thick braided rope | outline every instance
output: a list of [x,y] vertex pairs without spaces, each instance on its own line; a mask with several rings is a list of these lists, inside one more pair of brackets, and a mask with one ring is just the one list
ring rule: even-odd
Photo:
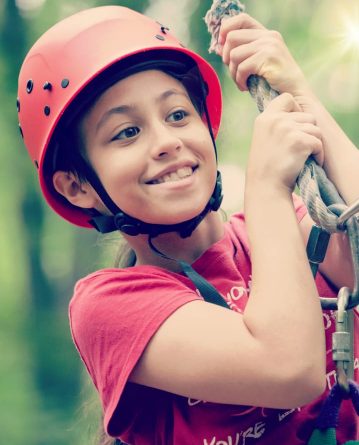
[[[313,220],[321,227],[331,233],[338,231],[337,224],[338,216],[327,207],[333,204],[345,204],[333,185],[328,179],[323,169],[317,164],[313,158],[309,158],[298,177],[297,182],[301,195]],[[206,15],[204,19],[211,37],[210,52],[216,51],[218,45],[219,31],[222,20],[239,14],[245,10],[245,6],[239,0],[214,0],[212,6]],[[267,81],[262,77],[255,75],[251,75],[247,81],[248,88],[251,95],[254,99],[260,112],[264,110],[269,102],[280,93],[271,88]]]
[[[321,227],[330,233],[338,232],[338,215],[330,209],[330,206],[340,211],[340,214],[346,207],[331,182],[327,180],[324,170],[310,157],[306,162],[297,180],[301,195],[314,222],[320,227]],[[331,194],[326,194],[323,190],[321,191],[320,186],[325,180],[328,181],[327,186],[332,186],[334,189],[333,195],[338,194],[337,199],[334,201]],[[334,204],[338,202],[338,206]]]

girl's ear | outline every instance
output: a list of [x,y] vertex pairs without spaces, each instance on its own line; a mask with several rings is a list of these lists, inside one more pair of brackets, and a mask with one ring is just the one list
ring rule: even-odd
[[85,182],[81,182],[75,174],[71,172],[58,171],[53,174],[53,184],[56,191],[63,196],[72,204],[82,208],[95,208],[99,203],[98,197],[94,190],[89,183]]

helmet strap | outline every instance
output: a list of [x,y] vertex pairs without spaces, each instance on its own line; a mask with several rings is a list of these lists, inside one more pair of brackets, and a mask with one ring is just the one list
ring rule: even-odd
[[[89,182],[92,185],[106,206],[114,215],[105,215],[99,214],[93,217],[89,222],[95,229],[102,233],[108,233],[116,230],[120,230],[128,235],[135,236],[141,234],[147,234],[154,237],[164,233],[173,232],[178,232],[182,238],[189,237],[204,218],[208,212],[218,210],[223,199],[222,190],[221,174],[217,170],[217,175],[216,184],[211,197],[208,203],[199,215],[189,220],[176,224],[169,225],[161,224],[153,224],[144,222],[127,214],[120,209],[116,205],[109,196],[99,180],[96,174],[92,171],[91,175],[87,177]],[[94,177],[96,177],[95,181],[93,182]],[[100,187],[97,186],[99,182]]]
[[[218,158],[216,142],[214,135],[212,126],[208,109],[206,102],[204,98],[203,105],[204,111],[207,123],[207,125],[213,145],[215,153],[216,159],[217,164],[218,162]],[[201,82],[202,94],[205,99],[208,94],[208,85],[201,78]]]
[[149,246],[154,253],[162,258],[176,262],[181,268],[183,272],[192,282],[196,287],[205,301],[214,304],[224,307],[228,309],[230,308],[225,300],[215,287],[210,283],[203,277],[194,270],[190,264],[182,260],[177,260],[173,258],[166,255],[157,248],[153,243],[152,238],[153,238],[150,234],[148,241]]

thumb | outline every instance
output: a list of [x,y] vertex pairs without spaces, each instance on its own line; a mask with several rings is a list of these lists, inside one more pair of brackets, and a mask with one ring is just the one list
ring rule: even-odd
[[282,93],[272,100],[268,105],[266,109],[266,110],[274,112],[275,111],[280,112],[278,111],[291,112],[301,112],[302,110],[298,103],[297,103],[292,95],[288,93]]

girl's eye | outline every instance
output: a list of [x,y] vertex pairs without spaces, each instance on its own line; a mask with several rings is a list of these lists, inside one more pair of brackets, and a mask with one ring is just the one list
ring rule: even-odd
[[180,121],[184,119],[188,114],[186,111],[182,110],[177,110],[170,115],[168,120],[174,122]]
[[129,139],[135,137],[140,131],[141,130],[137,127],[129,127],[119,132],[113,139],[114,140],[118,140]]

